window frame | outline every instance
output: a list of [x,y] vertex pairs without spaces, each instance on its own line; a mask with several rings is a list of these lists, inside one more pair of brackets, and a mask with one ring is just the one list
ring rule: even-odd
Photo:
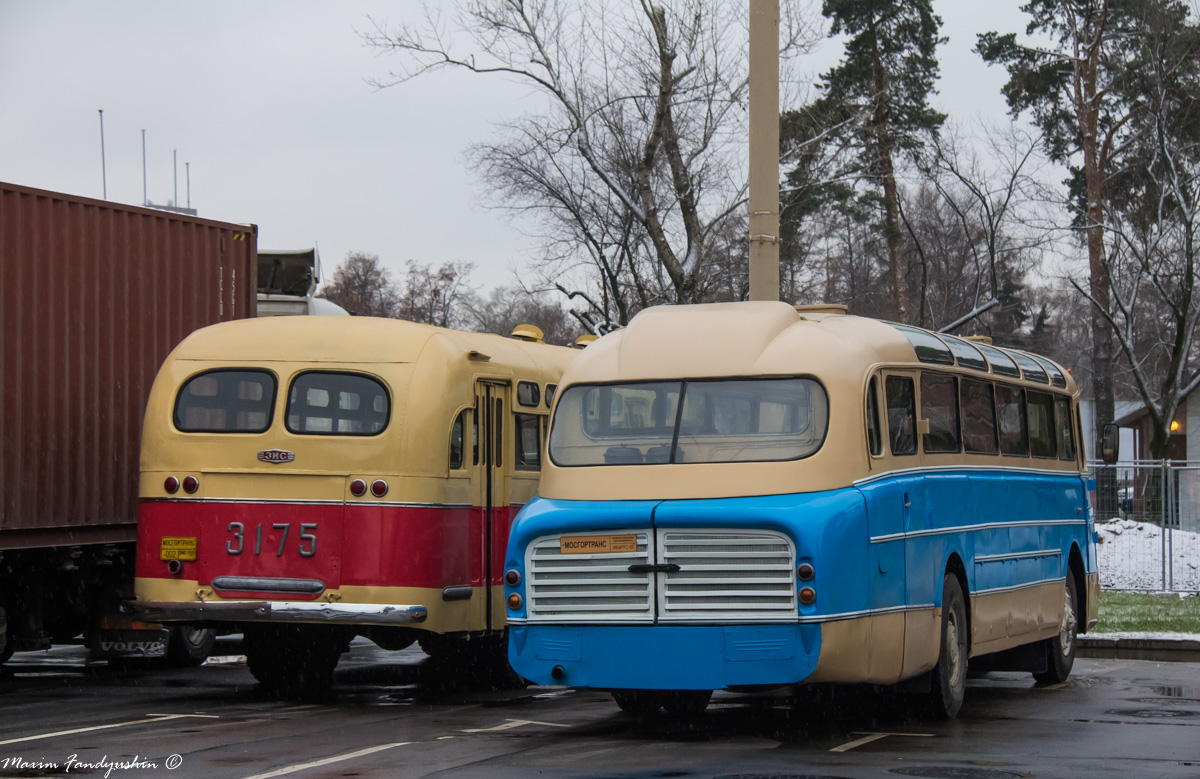
[[[354,438],[370,438],[382,435],[389,429],[394,402],[389,386],[381,377],[361,371],[318,369],[300,371],[294,374],[288,382],[283,418],[284,428],[289,434],[299,436],[345,437]],[[380,387],[387,402],[387,407],[381,426],[378,431],[357,433],[333,430],[328,432],[318,431],[293,430],[289,421],[292,391],[298,380],[307,375],[327,375],[356,377],[375,383]]]
[[920,450],[923,455],[963,454],[963,448],[961,426],[961,412],[959,395],[960,377],[956,374],[945,373],[934,371],[921,371],[919,384],[920,390],[920,415],[916,419],[929,421],[930,417],[926,415],[925,398],[926,391],[925,382],[927,378],[931,380],[943,380],[948,379],[952,385],[952,406],[954,414],[954,422],[952,427],[955,437],[955,449],[928,450],[926,442],[934,436],[931,423],[929,432],[920,433]]
[[[514,471],[530,473],[540,472],[544,457],[542,449],[542,432],[544,415],[540,414],[520,412],[514,412]],[[523,443],[523,431],[522,422],[534,421],[536,429],[536,453],[537,461],[536,466],[532,466],[525,462]]]
[[[179,384],[172,407],[172,427],[178,432],[184,434],[259,435],[269,431],[274,423],[276,406],[278,398],[280,382],[278,375],[270,369],[254,367],[225,367],[201,370],[190,375]],[[196,379],[219,373],[253,373],[265,375],[271,379],[271,389],[265,426],[260,429],[248,430],[236,430],[211,428],[193,429],[180,427],[179,420],[180,400],[185,389]]]
[[[917,403],[916,382],[913,374],[907,373],[884,373],[884,408],[887,420],[887,438],[888,442],[887,451],[892,457],[903,457],[916,456],[919,452],[916,407]],[[912,427],[912,447],[911,451],[895,451],[892,425],[890,397],[887,386],[893,379],[907,382],[909,386],[911,402],[908,409]]]

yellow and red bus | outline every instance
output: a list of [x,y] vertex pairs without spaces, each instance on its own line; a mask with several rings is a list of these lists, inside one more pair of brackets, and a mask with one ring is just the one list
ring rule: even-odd
[[522,339],[462,332],[402,321],[372,318],[295,317],[230,322],[198,330],[182,342],[164,362],[148,399],[141,453],[138,552],[134,613],[147,620],[242,632],[250,670],[266,688],[282,694],[299,694],[329,685],[337,660],[355,634],[367,637],[386,649],[400,649],[418,640],[431,655],[491,651],[503,662],[505,615],[502,573],[509,526],[518,509],[536,494],[551,397],[575,350]]

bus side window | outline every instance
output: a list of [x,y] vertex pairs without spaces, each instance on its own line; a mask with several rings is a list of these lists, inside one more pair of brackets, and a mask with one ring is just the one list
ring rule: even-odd
[[1024,390],[1020,388],[998,383],[996,387],[996,400],[1001,453],[1005,455],[1018,456],[1029,456],[1029,444],[1026,423],[1026,416]]
[[888,376],[885,381],[890,447],[893,455],[911,455],[916,453],[915,418],[915,394],[912,378],[897,376]]
[[492,466],[498,468],[502,467],[503,459],[502,455],[503,443],[503,432],[505,419],[503,411],[503,400],[498,397],[495,401],[494,431],[495,435],[494,450],[493,448],[494,456]]
[[450,438],[449,457],[449,468],[452,470],[460,470],[463,466],[463,451],[465,420],[466,410],[459,412],[452,427]]
[[995,423],[994,396],[993,385],[989,382],[963,378],[961,382],[961,412],[964,450],[969,453],[986,454],[994,455],[998,453],[998,447]]
[[879,414],[877,392],[877,379],[873,376],[869,382],[866,401],[867,429],[868,444],[871,455],[878,456],[882,454],[882,441],[879,423]]
[[1055,410],[1058,458],[1062,460],[1073,461],[1075,457],[1074,437],[1072,427],[1072,419],[1069,400],[1065,397],[1055,396],[1054,400]]
[[471,431],[472,441],[472,464],[478,466],[480,461],[479,442],[480,408],[479,404],[477,399],[472,415],[472,427]]
[[515,443],[515,469],[525,471],[540,471],[540,436],[539,429],[541,416],[517,413],[515,417],[516,428]]
[[1049,394],[1028,390],[1026,394],[1028,411],[1027,416],[1029,432],[1030,452],[1034,457],[1052,458],[1057,457],[1057,450],[1055,436],[1054,411],[1053,398]]
[[922,418],[929,421],[929,432],[922,436],[923,449],[927,453],[951,453],[959,451],[959,419],[956,377],[935,374],[923,373],[921,377],[921,402]]

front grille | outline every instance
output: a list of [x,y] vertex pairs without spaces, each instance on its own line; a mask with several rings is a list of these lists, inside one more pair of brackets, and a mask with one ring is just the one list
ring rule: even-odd
[[630,573],[628,569],[631,565],[648,563],[650,559],[649,531],[623,531],[623,535],[636,535],[636,552],[585,554],[563,554],[560,549],[560,535],[539,538],[528,547],[526,560],[528,616],[530,620],[572,622],[648,622],[654,619],[651,584],[652,573]]
[[659,530],[658,535],[658,563],[679,565],[679,572],[660,574],[658,589],[659,620],[682,622],[762,622],[795,620],[797,610],[793,545],[786,535],[772,531],[744,530]]

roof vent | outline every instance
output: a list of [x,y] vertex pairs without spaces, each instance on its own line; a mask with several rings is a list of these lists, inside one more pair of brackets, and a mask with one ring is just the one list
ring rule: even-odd
[[795,305],[794,307],[797,312],[801,314],[817,314],[817,313],[846,315],[848,312],[848,306],[843,304],[828,304],[802,305]]
[[989,336],[974,335],[976,336],[961,336],[962,340],[964,340],[975,343],[979,343],[985,345],[992,345],[994,340]]
[[574,342],[574,348],[582,349],[593,342],[598,340],[598,336],[593,334],[585,334],[577,337]]
[[545,343],[543,331],[534,325],[528,324],[520,324],[512,330],[511,337],[516,339],[528,342],[537,343]]

